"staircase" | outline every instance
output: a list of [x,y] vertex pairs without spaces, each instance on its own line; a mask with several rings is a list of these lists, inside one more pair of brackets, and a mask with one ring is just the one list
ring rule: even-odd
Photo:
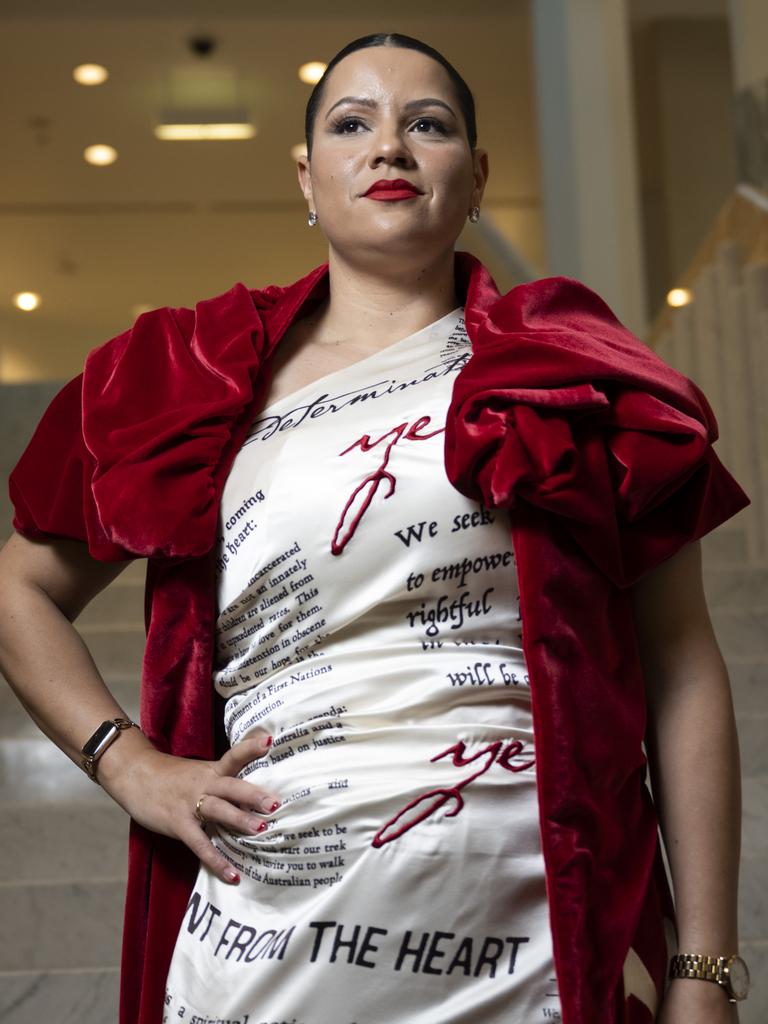
[[768,591],[768,565],[745,565],[743,549],[748,543],[745,530],[738,524],[744,513],[740,514],[702,540],[705,590],[715,632],[729,672],[738,728],[742,777],[742,851],[738,907],[740,952],[750,967],[752,987],[748,1000],[739,1007],[739,1024],[763,1024],[768,1018],[768,796]]
[[[128,822],[124,812],[41,733],[24,712],[9,687],[0,686],[0,919],[6,924],[0,932],[0,1020],[5,1024],[36,1024],[41,1020],[65,1024],[116,1024]],[[740,1024],[761,1024],[768,1019],[768,942],[766,866],[768,859],[768,704],[765,687],[768,664],[768,564],[746,564],[747,538],[742,512],[703,540],[706,590],[713,622],[731,677],[740,737],[743,780],[743,848],[740,899],[741,951],[749,963],[754,981],[753,994],[740,1011]],[[90,605],[76,622],[108,685],[125,711],[137,720],[143,625],[144,562],[136,561]],[[39,384],[0,387],[3,413],[0,435],[0,467],[4,480],[56,386]],[[0,496],[0,523],[10,524],[10,511],[4,491]]]
[[[24,1024],[46,1020],[62,1024],[117,1024],[121,932],[127,861],[128,817],[117,805],[38,730],[7,685],[0,690],[0,918],[5,924],[0,937],[0,1019],[5,1024]],[[135,562],[85,610],[77,624],[108,685],[123,709],[136,721],[139,713],[139,668],[143,643],[143,563]]]

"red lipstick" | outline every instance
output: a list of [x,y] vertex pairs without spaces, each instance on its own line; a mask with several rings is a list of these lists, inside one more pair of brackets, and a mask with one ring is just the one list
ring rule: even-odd
[[381,179],[371,185],[364,196],[371,199],[389,201],[413,198],[421,193],[414,184],[404,179]]

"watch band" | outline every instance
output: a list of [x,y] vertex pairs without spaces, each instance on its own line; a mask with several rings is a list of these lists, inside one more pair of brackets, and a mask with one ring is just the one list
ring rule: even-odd
[[669,978],[692,978],[713,982],[724,988],[728,994],[729,1002],[734,1003],[746,997],[749,984],[749,975],[744,961],[736,954],[724,956],[717,956],[689,953],[673,955],[670,962]]
[[114,719],[104,721],[94,732],[80,750],[83,755],[82,768],[93,782],[100,784],[96,774],[96,765],[98,760],[122,731],[132,727],[141,728],[138,724],[127,718],[118,717]]

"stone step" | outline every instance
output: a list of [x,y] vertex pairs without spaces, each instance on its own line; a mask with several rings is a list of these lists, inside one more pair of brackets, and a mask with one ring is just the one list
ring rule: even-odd
[[739,936],[745,940],[762,939],[766,933],[766,912],[768,912],[768,863],[764,856],[749,856],[742,854],[739,877],[738,921],[739,925]]
[[[90,802],[100,790],[54,743],[38,730],[34,728],[33,735],[7,736],[0,739],[0,804],[28,800],[70,800]],[[747,715],[736,715],[741,761],[742,778],[768,774],[768,745],[765,741],[768,731],[768,713],[755,712]]]
[[75,622],[77,628],[116,625],[133,627],[144,633],[144,581],[132,579],[125,581],[119,576],[112,584],[94,598],[85,608]]
[[736,723],[738,732],[742,777],[752,777],[768,774],[768,744],[766,740],[768,733],[768,712],[757,712],[747,716],[736,714]]
[[[768,711],[768,656],[762,655],[740,657],[732,654],[727,657],[727,666],[737,717],[746,720],[754,714],[763,715]],[[40,732],[27,714],[13,691],[0,674],[0,736],[37,736]],[[105,683],[121,705],[138,721],[140,680],[140,674],[112,672],[105,675]]]
[[[751,564],[746,557],[745,532],[737,527],[730,529],[725,525],[702,538],[702,562],[705,584],[711,576],[711,586],[716,587],[721,580],[723,586],[738,585],[746,581],[756,588],[765,587],[768,573],[768,564]],[[139,557],[126,561],[120,574],[108,589],[125,585],[144,585],[146,576],[147,562],[145,558]],[[0,520],[0,547],[14,531],[4,527]],[[752,581],[748,580],[751,576],[756,578]]]
[[768,566],[716,565],[704,569],[703,576],[704,588],[709,608],[748,608],[758,606],[768,606]]
[[[746,714],[753,712],[762,712],[768,709],[768,655],[739,656],[731,654],[726,661],[737,713]],[[121,703],[137,702],[140,685],[140,672],[106,672],[100,665],[101,673],[107,686]],[[24,712],[17,698],[0,674],[0,734],[11,734],[11,729],[4,729],[2,720],[7,716],[15,716]]]
[[0,972],[0,1020],[5,1024],[38,1024],[42,1021],[50,1021],[56,1024],[114,1024],[118,1019],[119,991],[119,968],[115,966],[98,969],[70,969],[43,971],[26,970]]
[[142,622],[134,616],[129,621],[119,622],[93,622],[93,614],[90,622],[85,619],[87,608],[75,622],[75,627],[80,634],[89,650],[102,676],[113,680],[135,678],[140,675],[146,636]]
[[768,709],[768,658],[760,655],[748,656],[729,655],[726,661],[736,714],[745,716],[755,713],[765,713]]
[[738,1014],[739,1024],[764,1024],[768,1019],[768,939],[741,941],[739,948],[740,955],[746,960],[750,972],[751,986],[748,998],[738,1006]]
[[0,920],[14,923],[14,927],[0,929],[0,961],[5,971],[46,970],[53,968],[99,968],[119,966],[125,894],[125,879],[91,879],[84,876],[69,882],[34,882],[22,884],[0,884]]
[[[3,680],[0,675],[0,739],[9,738],[34,738],[44,735],[22,705],[11,688]],[[107,687],[130,718],[138,723],[139,709],[140,686],[138,677],[125,679],[105,680]]]
[[0,804],[0,835],[4,836],[0,849],[0,878],[3,884],[38,882],[62,882],[77,878],[92,880],[127,878],[129,817],[119,805],[107,797],[106,801],[89,804],[72,804],[59,801],[10,804]]
[[[727,659],[727,668],[731,685],[735,710],[738,716],[747,717],[754,713],[762,714],[768,710],[768,655],[741,656],[730,654]],[[37,727],[29,717],[13,691],[4,681],[0,674],[0,736],[34,737],[40,733]],[[140,672],[110,672],[100,665],[100,670],[107,686],[122,707],[138,722],[139,711]]]
[[713,531],[705,535],[701,540],[702,547],[703,563],[705,567],[714,566],[721,563],[729,564],[738,563],[744,564],[747,560],[748,554],[747,538],[745,529],[740,525],[729,521]]
[[92,804],[102,802],[113,803],[110,797],[96,784],[47,737],[40,733],[36,737],[5,738],[0,741],[0,806],[27,802],[70,802]]
[[123,625],[81,625],[78,619],[75,625],[89,650],[96,665],[103,677],[129,677],[140,674],[143,655],[146,639],[143,627],[137,623],[127,623]]
[[768,863],[768,814],[768,774],[742,777],[742,853],[746,856],[762,857]]
[[[6,970],[47,970],[53,968],[79,968],[113,966],[119,963],[125,889],[125,878],[89,878],[82,875],[72,880],[62,881],[49,880],[0,884],[0,920],[14,922],[14,928],[0,931],[0,961]],[[745,942],[761,939],[763,935],[768,890],[765,857],[742,857],[739,892],[739,936]]]
[[745,608],[731,608],[717,607],[711,610],[711,619],[718,643],[726,660],[732,655],[738,656],[751,655],[768,655],[768,605]]
[[[0,1019],[5,1024],[37,1024],[41,1021],[53,1021],[57,1024],[115,1024],[118,1018],[119,971],[116,967],[100,969],[0,972]],[[768,941],[745,941],[740,944],[740,952],[748,963],[752,977],[752,988],[748,999],[738,1009],[740,1024],[764,1024],[768,1017]]]
[[[722,608],[730,610],[768,606],[768,566],[716,565],[706,570],[703,576],[708,605],[711,610]],[[86,607],[77,620],[78,625],[89,625],[129,624],[143,628],[144,617],[144,576],[135,574],[129,578],[122,575],[103,591]]]
[[[36,881],[64,881],[74,878],[105,879],[126,877],[129,818],[120,806],[108,799],[95,804],[48,803],[0,804],[0,834],[4,837],[0,849],[0,878],[4,883]],[[764,828],[768,815],[768,775],[742,778],[743,827],[742,832],[742,859],[768,865],[768,831]],[[768,878],[763,878],[761,884],[768,891]]]
[[[86,621],[77,619],[76,626],[103,675],[120,676],[139,674],[146,639],[143,625],[137,620],[120,622]],[[738,659],[747,656],[768,656],[768,605],[741,608],[717,607],[711,608],[711,617],[715,634],[724,657]]]

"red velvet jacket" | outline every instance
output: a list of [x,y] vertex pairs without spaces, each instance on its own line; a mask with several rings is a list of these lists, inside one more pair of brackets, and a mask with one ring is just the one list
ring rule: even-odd
[[[668,952],[665,935],[676,920],[658,843],[656,811],[645,783],[645,696],[629,587],[645,573],[749,504],[749,499],[711,448],[719,430],[704,393],[627,330],[595,292],[573,279],[556,276],[517,286],[502,297],[485,267],[467,252],[455,253],[456,294],[462,303],[473,354],[455,379],[445,432],[445,468],[450,481],[465,495],[508,510],[520,587],[523,647],[531,680],[541,835],[556,969],[565,1024],[647,1024],[664,993]],[[223,754],[222,707],[211,682],[215,619],[214,554],[219,503],[229,467],[269,390],[271,353],[288,325],[328,294],[328,263],[290,285],[251,290],[241,284],[190,309],[165,307],[140,315],[133,327],[90,352],[83,371],[55,396],[9,480],[15,529],[30,537],[61,536],[82,540],[100,561],[147,557],[146,646],[142,670],[141,725],[157,748],[181,756],[210,759]],[[131,821],[122,967],[121,1024],[160,1024],[167,968],[199,863],[185,845]],[[632,963],[633,991],[625,991],[625,965]]]

